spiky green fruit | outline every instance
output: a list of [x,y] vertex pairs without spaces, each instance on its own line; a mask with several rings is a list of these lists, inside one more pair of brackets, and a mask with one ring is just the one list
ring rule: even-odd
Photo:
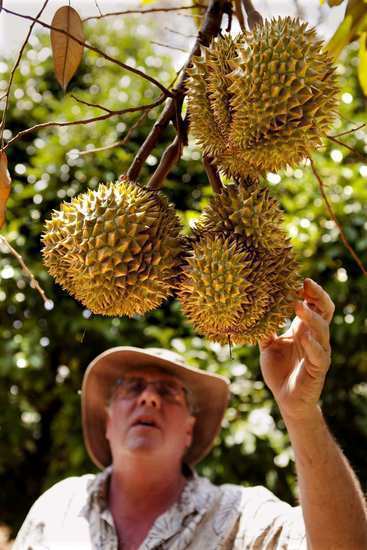
[[238,321],[241,314],[242,303],[246,290],[250,283],[246,279],[246,273],[251,271],[252,263],[245,248],[240,246],[236,241],[216,236],[204,236],[193,244],[191,252],[187,258],[187,264],[182,273],[182,279],[178,294],[183,311],[193,322],[200,332],[206,333],[219,330],[221,327],[228,328]]
[[224,344],[231,342],[235,344],[255,344],[259,341],[266,339],[279,330],[284,324],[285,320],[291,317],[294,311],[293,303],[297,296],[296,291],[301,287],[297,264],[290,246],[288,250],[283,248],[270,254],[261,254],[261,260],[258,253],[258,268],[253,273],[252,280],[252,292],[250,305],[244,303],[239,321],[230,327],[207,333],[208,339]]
[[255,26],[252,32],[245,33],[234,39],[229,36],[216,38],[209,48],[203,49],[201,57],[195,57],[187,83],[191,132],[203,150],[228,175],[238,177],[263,174],[269,171],[276,171],[289,165],[294,166],[320,146],[323,137],[336,117],[338,91],[334,67],[317,36],[314,28],[307,28],[307,23],[287,17],[274,19]]
[[282,248],[271,253],[263,249],[247,249],[243,239],[236,237],[228,237],[218,234],[210,233],[200,238],[196,236],[186,260],[187,264],[183,270],[178,292],[178,297],[183,311],[196,330],[210,339],[225,344],[229,342],[236,344],[254,344],[258,341],[266,338],[279,329],[293,312],[293,302],[296,297],[296,292],[300,285],[297,267],[290,245],[286,242]]
[[284,219],[283,213],[277,200],[271,196],[269,188],[258,181],[247,178],[240,181],[224,186],[221,193],[215,194],[199,220],[196,227],[202,233],[213,232],[228,235],[232,234],[245,240],[247,248],[264,248],[270,251],[284,245],[286,236],[281,229]]
[[146,189],[125,178],[117,183],[101,184],[96,190],[78,195],[69,203],[63,203],[59,211],[54,211],[51,219],[46,222],[45,232],[42,237],[44,262],[50,273],[61,286],[94,313],[113,316],[142,314],[159,306],[163,300],[171,295],[175,286],[181,260],[182,244],[179,221],[173,206],[162,193]]
[[258,182],[248,180],[226,186],[221,193],[214,196],[193,230],[186,256],[186,262],[178,289],[178,295],[183,311],[198,331],[210,339],[221,343],[252,344],[266,338],[279,329],[293,312],[293,302],[301,285],[297,264],[290,241],[282,225],[283,216],[277,201],[270,196],[269,191]]

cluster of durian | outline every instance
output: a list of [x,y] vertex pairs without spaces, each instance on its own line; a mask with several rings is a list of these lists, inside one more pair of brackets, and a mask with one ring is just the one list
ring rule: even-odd
[[307,28],[307,24],[288,17],[274,19],[234,38],[229,35],[218,37],[194,59],[187,83],[190,130],[205,155],[233,182],[215,196],[193,233],[179,293],[182,308],[199,332],[218,342],[252,343],[266,338],[276,331],[290,315],[301,284],[297,265],[290,242],[283,227],[283,215],[278,204],[260,181],[261,176],[298,163],[316,149],[336,116],[338,88],[332,61],[322,49],[322,42],[317,40],[315,30]]
[[227,185],[220,194],[215,195],[195,227],[190,240],[190,249],[186,256],[186,264],[183,269],[178,295],[184,312],[199,332],[210,339],[224,344],[229,342],[253,344],[277,331],[291,314],[299,283],[298,267],[288,238],[282,226],[283,214],[276,201],[270,194],[268,188],[256,181],[249,179]]
[[194,59],[187,83],[188,99],[191,132],[203,150],[229,177],[263,176],[267,171],[276,171],[289,165],[293,166],[312,153],[321,143],[323,137],[336,116],[338,90],[333,62],[322,48],[322,42],[317,39],[315,29],[307,27],[307,23],[288,17],[274,19],[255,26],[252,32],[245,32],[234,38],[229,35],[217,38]]
[[254,343],[277,331],[292,311],[292,304],[300,284],[297,265],[290,242],[283,227],[283,212],[260,178],[263,174],[297,162],[317,146],[334,117],[336,106],[336,86],[333,68],[314,32],[298,21],[286,18],[270,21],[234,39],[229,36],[218,38],[195,59],[188,81],[189,112],[192,132],[204,151],[232,181],[216,193],[189,237],[183,237],[178,215],[163,193],[145,188],[125,177],[116,183],[102,184],[95,190],[79,195],[53,213],[42,237],[44,262],[57,282],[93,313],[114,316],[143,314],[161,305],[164,300],[173,295],[177,296],[184,312],[198,332],[219,343]]

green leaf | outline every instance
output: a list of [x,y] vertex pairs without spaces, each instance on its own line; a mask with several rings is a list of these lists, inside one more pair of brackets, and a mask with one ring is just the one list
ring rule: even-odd
[[358,75],[359,81],[362,89],[365,96],[367,96],[367,32],[363,32],[360,38],[359,56]]
[[[327,0],[328,5],[331,7],[333,7],[341,4],[344,0]],[[324,1],[320,2],[320,3],[324,3],[322,2]]]
[[329,54],[336,59],[344,48],[349,42],[351,38],[352,34],[352,29],[353,17],[348,14],[339,26],[330,40],[326,45],[326,49]]

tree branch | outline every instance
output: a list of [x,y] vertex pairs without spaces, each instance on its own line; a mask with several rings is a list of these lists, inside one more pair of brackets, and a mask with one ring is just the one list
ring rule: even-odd
[[160,116],[152,128],[146,139],[140,148],[131,165],[127,173],[128,177],[132,180],[136,180],[146,159],[154,148],[159,140],[164,130],[175,115],[176,112],[180,112],[181,107],[185,93],[185,83],[187,76],[187,70],[191,63],[194,56],[199,54],[201,45],[208,46],[212,38],[219,33],[222,18],[224,11],[225,0],[210,0],[209,4],[201,30],[198,33],[196,40],[180,78],[174,90],[174,97],[168,99],[164,108]]
[[114,116],[133,112],[149,110],[161,104],[165,98],[164,96],[160,96],[155,102],[145,105],[137,107],[133,107],[115,111],[110,111],[105,114],[90,118],[75,121],[55,122],[49,122],[41,123],[21,131],[14,136],[0,151],[5,151],[16,141],[20,139],[25,135],[37,130],[49,127],[58,127],[78,125],[88,124],[110,118]]
[[[5,97],[6,100],[2,118],[0,125],[1,136],[0,140],[2,149],[4,144],[3,135],[4,130],[6,122],[6,116],[8,107],[10,91],[16,70],[21,60],[25,47],[27,44],[30,36],[35,25],[36,21],[33,21],[30,27],[24,42],[22,45],[18,55],[18,57],[11,72],[7,89],[5,95],[1,99],[2,101]],[[41,16],[42,13],[47,6],[48,0],[46,0],[37,15],[36,19]]]
[[338,228],[340,233],[341,238],[345,246],[358,265],[365,276],[367,276],[367,272],[362,262],[348,241],[341,225],[337,219],[334,211],[328,199],[324,189],[324,185],[322,180],[315,167],[313,160],[309,157],[310,162],[312,170],[318,182],[320,190],[322,196],[329,214],[331,218],[334,222]]
[[13,15],[36,22],[43,27],[59,32],[72,39],[82,46],[96,53],[102,57],[126,70],[131,72],[150,82],[159,88],[166,97],[172,96],[171,92],[158,81],[142,71],[124,63],[110,56],[101,50],[81,40],[70,33],[60,28],[52,26],[36,18],[18,13],[8,9],[9,8],[3,8],[4,11]]

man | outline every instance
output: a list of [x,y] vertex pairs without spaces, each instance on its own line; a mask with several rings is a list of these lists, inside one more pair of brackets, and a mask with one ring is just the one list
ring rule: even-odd
[[335,308],[326,292],[311,279],[304,281],[303,300],[295,305],[296,316],[289,330],[282,336],[275,335],[260,344],[262,373],[278,404],[289,433],[295,455],[301,507],[292,508],[262,487],[247,488],[233,485],[214,486],[191,469],[208,453],[218,432],[228,399],[228,382],[222,377],[185,366],[178,355],[164,350],[147,350],[126,347],[114,348],[101,354],[91,363],[84,377],[82,392],[82,406],[85,443],[92,459],[104,471],[100,474],[66,479],[50,489],[34,504],[17,538],[14,550],[99,549],[109,550],[188,549],[196,550],[263,549],[362,550],[367,548],[367,517],[366,506],[358,482],[345,458],[326,427],[318,402],[330,362],[329,325]]

